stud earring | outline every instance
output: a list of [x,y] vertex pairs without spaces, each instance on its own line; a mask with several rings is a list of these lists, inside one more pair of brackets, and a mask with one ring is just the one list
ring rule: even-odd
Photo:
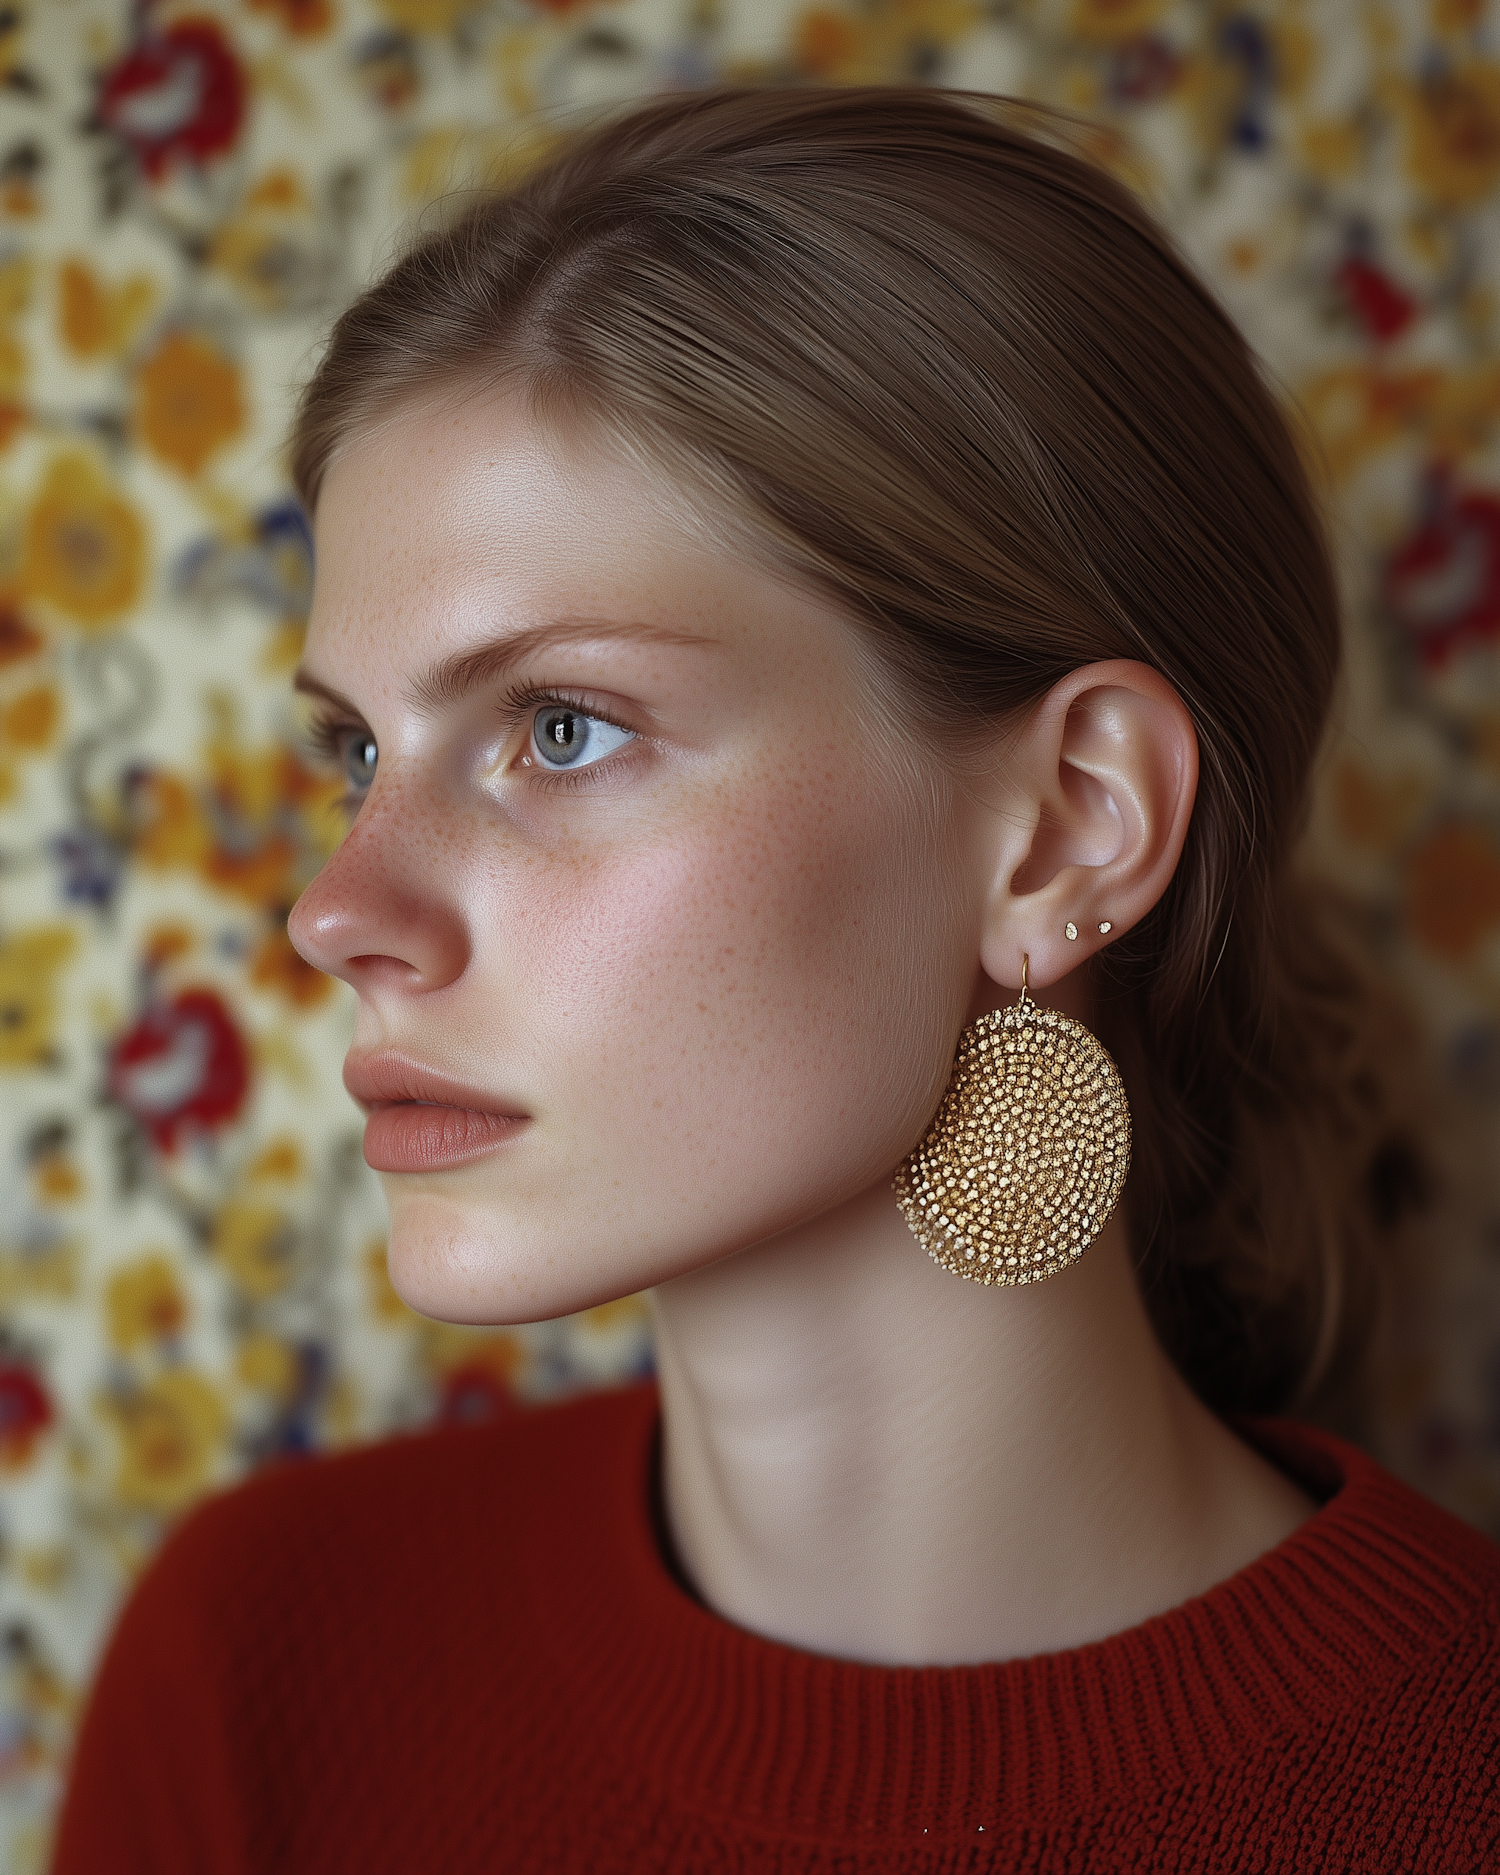
[[1029,957],[1024,956],[1018,1004],[982,1016],[963,1031],[945,1096],[923,1140],[897,1170],[893,1182],[899,1208],[918,1241],[946,1271],[984,1284],[1012,1285],[1040,1281],[1072,1264],[1103,1227],[1118,1202],[1130,1164],[1131,1113],[1118,1069],[1099,1040],[1081,1023],[1032,1001],[1028,992]]
[[1107,936],[1112,930],[1112,922],[1107,920],[1099,922],[1098,931],[1101,936]]
[[1078,936],[1078,929],[1075,923],[1068,921],[1065,926],[1065,936],[1070,941],[1076,940]]

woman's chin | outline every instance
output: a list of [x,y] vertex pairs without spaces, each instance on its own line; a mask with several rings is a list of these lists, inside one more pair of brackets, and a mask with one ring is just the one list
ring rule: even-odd
[[526,1232],[476,1205],[430,1189],[405,1189],[406,1179],[383,1178],[390,1212],[388,1264],[391,1281],[401,1299],[417,1313],[443,1322],[506,1325],[554,1319],[632,1294],[648,1283],[567,1241],[542,1242],[543,1231]]

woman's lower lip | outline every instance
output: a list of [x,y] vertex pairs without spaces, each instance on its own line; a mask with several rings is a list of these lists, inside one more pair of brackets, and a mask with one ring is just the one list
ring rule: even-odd
[[447,1169],[481,1157],[513,1137],[527,1122],[525,1117],[443,1105],[414,1102],[394,1102],[371,1113],[366,1124],[363,1149],[366,1162],[374,1171],[386,1173],[415,1173]]

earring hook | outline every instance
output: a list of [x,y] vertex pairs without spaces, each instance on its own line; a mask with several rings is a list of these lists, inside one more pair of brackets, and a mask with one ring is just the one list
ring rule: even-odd
[[1024,1004],[1028,999],[1028,986],[1029,954],[1023,952],[1022,982],[1019,1001]]

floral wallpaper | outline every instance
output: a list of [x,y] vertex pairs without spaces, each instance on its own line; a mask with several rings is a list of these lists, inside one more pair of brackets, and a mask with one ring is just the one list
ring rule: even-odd
[[312,585],[312,547],[279,453],[292,397],[329,319],[433,199],[458,184],[515,172],[586,108],[721,78],[845,81],[914,77],[1060,102],[1095,121],[1099,154],[1143,189],[1249,331],[1304,424],[1332,504],[1350,598],[1351,675],[1312,835],[1317,862],[1357,895],[1372,940],[1424,1010],[1433,1063],[1475,1128],[1470,1173],[1428,1217],[1405,1335],[1371,1435],[1387,1463],[1500,1534],[1500,1192],[1493,1183],[1500,1081],[1500,9],[1481,0],[414,0],[41,0],[0,8],[0,1864],[41,1868],[75,1719],[113,1611],[175,1516],[256,1465],[439,1419],[479,1418],[649,1366],[644,1310],[635,1301],[515,1332],[447,1329],[405,1311],[384,1275],[381,1207],[338,1074],[350,1008],[287,944],[285,914],[335,838],[330,782],[300,748],[287,690]]

